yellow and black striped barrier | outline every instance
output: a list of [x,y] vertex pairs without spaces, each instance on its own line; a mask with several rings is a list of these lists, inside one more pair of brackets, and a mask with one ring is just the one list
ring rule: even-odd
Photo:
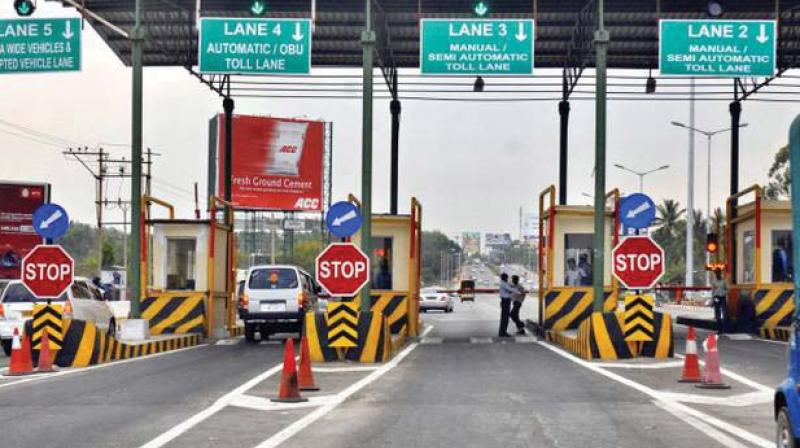
[[407,335],[408,313],[408,309],[407,294],[399,294],[392,291],[376,295],[372,295],[372,303],[371,310],[385,315],[388,320],[391,334],[395,335],[400,334]]
[[359,312],[358,331],[358,346],[347,350],[345,357],[348,360],[366,363],[383,362],[387,361],[391,358],[392,352],[392,341],[388,321],[383,313],[371,312]]
[[766,328],[789,327],[791,323],[791,317],[794,310],[794,295],[792,287],[788,286],[781,286],[777,287],[761,289],[756,290],[753,295],[753,300],[755,307],[756,322],[761,327]]
[[194,334],[179,336],[169,339],[138,344],[127,344],[119,341],[113,336],[97,328],[93,322],[64,319],[64,331],[61,349],[56,353],[55,364],[61,367],[84,367],[114,361],[134,358],[199,345],[202,341],[202,335]]
[[149,320],[150,333],[154,335],[165,334],[179,334],[200,333],[204,332],[205,314],[205,304],[206,294],[197,292],[179,293],[169,292],[148,297],[141,301],[141,318]]
[[791,333],[791,327],[776,327],[772,328],[764,327],[759,328],[759,336],[762,338],[777,341],[781,341],[785,342],[789,341]]
[[671,315],[663,313],[654,313],[654,340],[646,342],[626,342],[624,338],[623,325],[624,313],[592,313],[590,318],[584,320],[579,327],[576,335],[572,336],[560,331],[550,331],[546,333],[547,340],[558,344],[580,357],[589,360],[596,359],[607,360],[630,359],[636,357],[650,357],[660,359],[671,358],[674,353],[674,342]]
[[330,347],[339,348],[351,348],[358,346],[359,330],[359,314],[358,305],[351,302],[330,302],[326,313],[327,335],[327,340]]
[[654,313],[653,308],[655,300],[652,295],[626,295],[624,299],[625,308],[624,315],[624,337],[626,342],[648,342],[653,340],[654,334]]
[[304,323],[304,331],[308,342],[310,358],[314,362],[331,362],[339,360],[339,355],[337,350],[328,344],[328,326],[326,322],[325,313],[321,312],[315,313],[310,312],[305,314]]
[[41,349],[41,344],[44,332],[47,332],[50,350],[58,350],[62,348],[62,344],[63,324],[61,307],[55,305],[35,304],[32,311],[32,333],[31,337],[32,349],[37,350]]
[[[591,287],[577,287],[575,288],[560,288],[548,290],[544,297],[544,330],[560,330],[575,329],[592,314],[593,294]],[[605,296],[603,309],[605,313],[615,311],[617,304],[617,296],[607,289]]]

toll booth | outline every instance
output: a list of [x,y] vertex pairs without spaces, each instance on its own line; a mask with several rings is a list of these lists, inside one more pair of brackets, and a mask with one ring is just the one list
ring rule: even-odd
[[[556,205],[556,186],[550,186],[539,195],[539,238],[538,242],[539,288],[539,326],[545,331],[573,330],[578,328],[579,324],[591,314],[593,307],[592,272],[592,255],[594,228],[594,208],[590,206]],[[611,250],[618,242],[620,232],[618,216],[619,192],[615,189],[606,196],[605,228],[606,232],[605,244],[604,281],[606,288],[604,311],[611,312],[616,309],[618,284],[611,274]]]
[[793,258],[791,210],[791,201],[765,199],[762,187],[754,185],[728,198],[726,203],[725,244],[725,270],[729,288],[728,311],[738,331],[759,331],[762,336],[781,339],[781,333],[787,335],[794,309],[793,278],[794,273]]
[[[207,337],[220,338],[236,334],[236,317],[233,299],[236,281],[236,247],[233,229],[233,209],[226,202],[214,197],[210,198],[209,219],[175,219],[174,207],[167,202],[151,197],[143,197],[142,218],[144,225],[142,250],[141,307],[142,319],[149,320],[150,334],[177,333],[204,333]],[[148,217],[148,210],[153,205],[163,206],[168,212],[168,219],[155,219]]]
[[[383,312],[387,317],[392,335],[417,336],[419,327],[419,293],[421,281],[422,207],[416,198],[412,198],[410,215],[373,214],[371,228],[372,246],[370,279],[371,283],[372,307],[373,312]],[[353,242],[361,246],[361,231],[353,235]],[[351,200],[355,199],[351,194]]]

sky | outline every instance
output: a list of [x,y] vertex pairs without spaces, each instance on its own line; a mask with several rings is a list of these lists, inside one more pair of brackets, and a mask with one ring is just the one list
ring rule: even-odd
[[[464,231],[519,233],[519,208],[527,215],[537,210],[538,193],[558,180],[558,102],[492,103],[439,102],[405,100],[402,104],[400,140],[400,213],[407,213],[412,194],[424,204],[424,228],[441,230],[452,236]],[[95,182],[83,167],[61,155],[70,146],[102,146],[117,156],[130,158],[131,73],[89,26],[83,31],[82,72],[0,75],[0,119],[58,137],[37,142],[11,134],[20,132],[0,123],[0,179],[52,183],[52,200],[65,206],[74,220],[90,223],[95,222]],[[176,204],[179,217],[190,217],[194,211],[192,184],[199,182],[202,201],[207,181],[208,118],[222,111],[222,100],[181,68],[146,68],[144,75],[144,144],[160,154],[154,165],[154,194]],[[644,188],[658,203],[665,197],[687,203],[688,132],[670,125],[673,120],[688,122],[689,102],[612,102],[608,104],[607,187],[629,192],[638,191],[638,177],[613,167],[617,163],[642,171],[668,164],[671,168],[646,177]],[[235,113],[321,119],[334,123],[333,200],[345,199],[349,192],[360,196],[361,100],[337,100],[237,99]],[[800,111],[800,104],[744,102],[741,121],[749,124],[741,133],[741,187],[765,182],[775,151],[786,143],[790,122]],[[570,119],[569,198],[570,204],[588,204],[593,190],[594,102],[573,100]],[[388,212],[389,203],[390,114],[388,100],[374,101],[373,212]],[[713,138],[711,208],[722,206],[729,186],[729,133]],[[696,102],[696,127],[709,130],[729,127],[728,102]],[[696,137],[695,207],[705,209],[707,160],[705,138]],[[72,17],[76,13],[55,3],[40,1],[36,16]],[[124,198],[129,185],[110,180],[107,199]],[[10,1],[0,6],[0,18],[15,18]],[[122,220],[121,210],[111,207],[104,212],[112,219]],[[340,68],[334,73],[358,73]],[[311,73],[328,73],[314,68]]]

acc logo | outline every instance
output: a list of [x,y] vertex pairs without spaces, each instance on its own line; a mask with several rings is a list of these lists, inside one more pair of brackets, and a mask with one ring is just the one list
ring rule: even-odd
[[283,145],[280,150],[281,153],[296,153],[298,150],[298,146],[296,145]]
[[296,201],[294,208],[310,210],[315,210],[319,209],[319,205],[320,201],[319,199],[301,198]]

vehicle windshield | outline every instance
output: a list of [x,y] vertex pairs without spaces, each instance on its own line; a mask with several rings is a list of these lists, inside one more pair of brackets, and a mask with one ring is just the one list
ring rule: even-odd
[[[47,300],[34,297],[32,293],[21,283],[9,284],[3,296],[2,303],[18,303],[39,302],[43,302]],[[66,294],[63,294],[58,298],[52,301],[66,301],[67,297]]]
[[253,270],[248,281],[248,288],[253,289],[293,289],[298,287],[298,279],[297,272],[289,268],[265,268]]

